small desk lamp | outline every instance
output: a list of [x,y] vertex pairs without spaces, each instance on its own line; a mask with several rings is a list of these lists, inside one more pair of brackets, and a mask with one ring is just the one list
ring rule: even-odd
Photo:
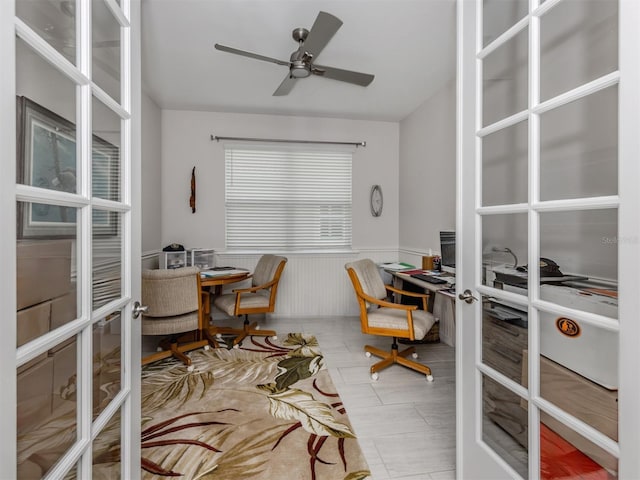
[[516,256],[510,248],[506,247],[495,247],[495,246],[491,248],[493,252],[505,253],[509,253],[513,258],[514,259],[514,263],[512,268],[516,268],[518,264],[518,260]]

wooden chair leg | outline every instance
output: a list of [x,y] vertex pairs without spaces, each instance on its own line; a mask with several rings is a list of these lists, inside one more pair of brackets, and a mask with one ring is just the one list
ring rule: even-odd
[[209,345],[213,348],[219,348],[219,345],[215,337],[209,329],[205,328],[202,332],[203,337],[208,341]]
[[178,347],[177,343],[172,343],[171,346],[171,351],[172,355],[184,363],[185,365],[190,366],[192,363],[191,359],[181,351]]

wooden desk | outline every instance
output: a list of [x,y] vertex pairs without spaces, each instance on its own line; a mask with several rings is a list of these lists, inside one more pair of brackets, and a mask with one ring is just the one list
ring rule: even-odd
[[[455,346],[455,294],[451,294],[443,291],[452,287],[448,284],[435,284],[423,281],[413,277],[400,271],[388,271],[393,277],[393,286],[402,290],[405,281],[420,287],[429,292],[434,293],[433,300],[429,302],[431,310],[435,319],[440,322],[439,329],[439,334],[441,342],[451,346]],[[396,299],[398,303],[402,299]]]
[[242,269],[234,269],[227,272],[223,271],[217,272],[213,277],[201,272],[201,287],[215,287],[215,294],[219,294],[221,291],[223,286],[227,284],[239,282],[248,278],[251,272],[247,271],[239,271]]

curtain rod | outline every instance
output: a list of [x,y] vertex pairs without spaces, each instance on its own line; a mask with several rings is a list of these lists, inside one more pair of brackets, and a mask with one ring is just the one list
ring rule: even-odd
[[296,140],[276,139],[253,138],[245,137],[232,137],[214,136],[212,133],[211,137],[211,141],[229,140],[238,141],[272,142],[277,143],[290,143],[313,144],[347,145],[353,145],[357,147],[361,146],[366,148],[366,142],[347,142],[325,141]]

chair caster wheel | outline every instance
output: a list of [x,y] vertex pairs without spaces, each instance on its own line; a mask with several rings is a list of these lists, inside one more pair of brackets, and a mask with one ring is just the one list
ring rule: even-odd
[[378,381],[379,377],[379,374],[376,372],[375,372],[371,374],[371,379],[374,381]]
[[194,365],[190,365],[187,367],[187,371],[189,372],[193,372],[195,368],[195,366]]
[[209,345],[205,345],[204,348],[205,352],[206,351],[210,350],[210,346]]
[[434,380],[433,376],[431,375],[427,375],[426,378],[428,382],[433,382]]
[[220,340],[221,338],[222,340],[222,334],[220,333],[216,333],[216,339]]
[[273,341],[277,340],[278,336],[277,338],[277,335],[272,336],[270,337],[272,341],[273,339]]
[[417,354],[419,353],[416,352],[412,353],[412,357],[413,359],[417,359],[419,355]]
[[372,356],[371,352],[367,352],[369,351],[365,352],[365,356],[368,358],[370,358]]

